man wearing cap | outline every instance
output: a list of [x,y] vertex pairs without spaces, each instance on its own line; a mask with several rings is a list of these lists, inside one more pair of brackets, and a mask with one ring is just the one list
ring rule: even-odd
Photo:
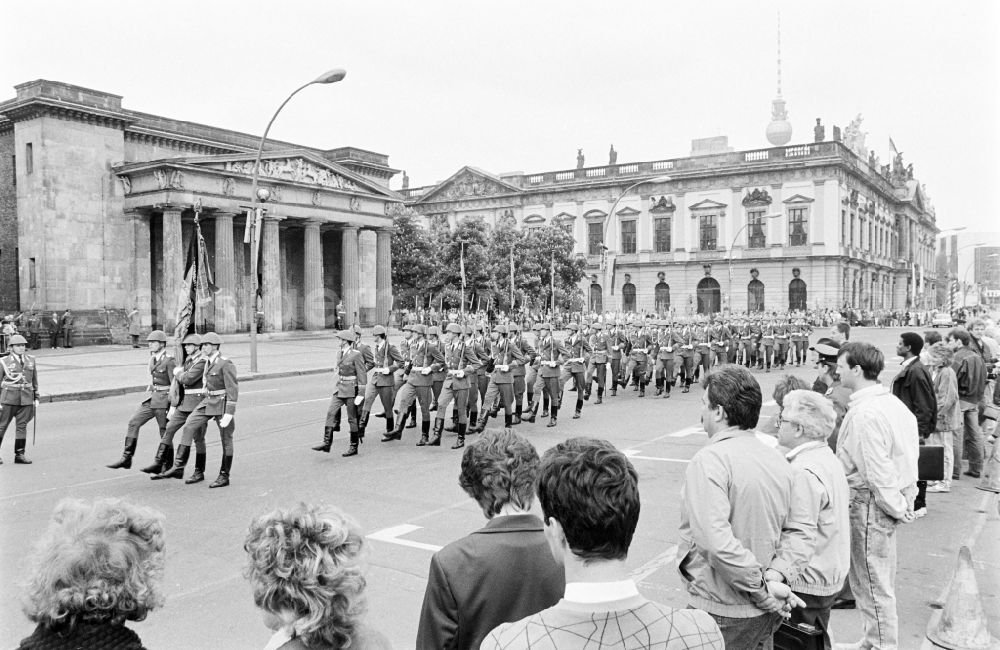
[[[150,479],[183,478],[183,468],[178,472],[173,471],[174,452],[173,439],[176,432],[182,429],[191,413],[197,408],[203,398],[205,391],[203,382],[205,360],[200,351],[201,337],[195,333],[190,333],[183,340],[184,355],[180,365],[174,369],[171,391],[174,406],[168,412],[168,420],[153,464],[141,470],[153,474]],[[184,483],[191,484],[203,481],[207,457],[205,442],[207,423],[193,438],[196,451],[195,460],[195,471]]]
[[490,348],[490,357],[492,368],[487,391],[483,401],[483,407],[478,421],[470,432],[474,433],[483,432],[490,417],[496,417],[498,410],[493,407],[498,397],[503,406],[504,412],[504,423],[506,430],[512,426],[512,409],[514,397],[512,368],[524,362],[524,357],[520,349],[513,345],[508,338],[508,331],[505,325],[496,325],[493,329]]
[[[447,372],[442,363],[440,366],[436,366],[432,374],[432,390],[430,412],[436,411],[438,402],[445,380],[447,377]],[[444,344],[441,339],[442,333],[441,327],[437,326],[431,326],[427,328],[427,334],[428,344],[438,348],[442,358],[445,356]]]
[[145,397],[128,423],[123,454],[118,461],[106,466],[112,469],[130,469],[137,444],[137,438],[140,427],[151,419],[155,418],[159,427],[158,441],[163,438],[167,424],[167,412],[170,405],[169,394],[176,362],[172,356],[166,353],[167,335],[161,330],[153,330],[147,338],[150,355],[148,366],[151,381]]
[[10,349],[7,355],[0,358],[0,444],[11,421],[16,419],[14,449],[15,453],[14,464],[32,464],[25,454],[27,431],[27,424],[33,419],[38,402],[37,364],[34,357],[26,354],[27,341],[20,334],[13,334],[9,340]]
[[610,344],[609,360],[611,368],[611,397],[616,396],[618,386],[624,384],[622,376],[622,367],[621,363],[623,355],[623,349],[626,343],[622,330],[623,324],[617,320],[608,335],[608,341]]
[[375,345],[372,350],[374,367],[374,372],[371,379],[366,385],[363,405],[358,426],[360,436],[363,437],[368,423],[371,409],[377,396],[381,401],[386,419],[386,432],[392,431],[395,425],[393,414],[393,403],[395,395],[395,374],[404,364],[403,357],[394,345],[388,343],[386,329],[380,325],[376,325],[373,329],[373,334],[375,338]]
[[655,352],[656,362],[654,366],[657,397],[662,394],[666,398],[670,397],[672,387],[675,381],[675,360],[674,333],[671,321],[661,321],[655,344]]
[[[347,328],[355,334],[355,340],[352,347],[361,353],[363,362],[366,369],[370,374],[375,365],[371,347],[362,341],[362,330],[360,325],[356,324],[351,327]],[[333,430],[339,432],[341,421],[341,410],[338,409],[335,415],[334,420]],[[361,436],[363,437],[364,432],[362,427]],[[371,385],[370,381],[365,386]],[[360,410],[358,412],[360,416]]]
[[789,326],[785,317],[775,321],[774,329],[775,337],[775,351],[774,366],[780,366],[780,370],[784,370],[787,362],[789,347]]
[[450,403],[454,400],[454,411],[456,418],[457,441],[451,449],[459,449],[463,447],[467,430],[467,409],[471,383],[480,362],[474,348],[469,346],[469,340],[463,337],[464,328],[456,323],[448,323],[445,336],[444,351],[446,377],[438,403],[437,416],[434,425],[433,438],[428,442],[422,438],[418,445],[440,446],[441,435],[444,428],[444,418]]
[[203,373],[204,395],[198,405],[188,418],[184,427],[182,443],[178,446],[174,466],[169,473],[171,477],[178,473],[182,476],[188,460],[192,441],[199,432],[206,427],[209,420],[215,419],[220,431],[223,453],[220,472],[217,478],[209,487],[214,488],[228,486],[234,452],[233,437],[235,429],[234,419],[238,396],[238,383],[236,369],[232,361],[220,354],[222,339],[216,332],[208,332],[201,336],[201,354],[204,361]]
[[382,442],[401,440],[404,420],[403,415],[411,408],[415,400],[420,402],[422,438],[428,438],[430,433],[430,405],[433,381],[432,374],[436,365],[443,364],[444,360],[437,346],[431,346],[425,338],[426,326],[418,324],[412,327],[415,338],[411,346],[411,365],[407,381],[397,394],[394,409],[396,420],[395,428],[383,436]]
[[323,443],[311,449],[328,453],[331,447],[334,429],[334,422],[343,407],[346,405],[350,430],[350,444],[348,450],[341,456],[348,457],[356,455],[363,436],[359,428],[357,405],[359,401],[363,401],[363,397],[359,396],[359,388],[367,385],[367,369],[362,352],[356,348],[357,334],[351,329],[338,331],[337,337],[341,344],[336,365],[337,371],[337,383],[327,412]]
[[[542,323],[539,328],[539,342],[537,350],[540,359],[539,376],[542,381],[544,395],[550,402],[550,421],[546,426],[554,428],[557,424],[557,417],[561,396],[561,385],[559,381],[561,374],[560,366],[563,360],[570,357],[570,353],[552,334],[552,325],[548,323]],[[537,400],[532,413],[537,412],[538,404]]]
[[527,369],[536,355],[534,348],[524,339],[520,326],[513,322],[508,325],[509,337],[511,344],[519,349],[524,358],[524,362],[515,366],[512,371],[515,409],[512,421],[514,425],[520,424],[522,420],[524,395],[527,387],[526,381]]
[[646,332],[643,321],[632,322],[633,331],[629,338],[629,359],[626,370],[626,381],[635,384],[639,392],[639,397],[645,397],[645,388],[649,380],[649,356],[651,345],[651,338]]
[[721,319],[714,320],[710,328],[711,334],[712,349],[716,362],[721,365],[729,363],[730,358],[732,333],[729,324]]
[[591,325],[592,331],[589,342],[592,352],[588,366],[586,378],[586,390],[584,394],[584,400],[589,399],[592,384],[596,375],[597,387],[597,396],[595,404],[602,404],[607,381],[607,369],[613,345],[608,336],[603,332],[604,325],[598,322]]
[[573,419],[580,419],[584,400],[585,382],[585,372],[592,350],[585,337],[579,333],[579,327],[574,323],[568,323],[567,328],[571,333],[563,344],[568,352],[569,357],[565,360],[565,364],[559,379],[559,387],[560,391],[564,390],[567,381],[573,381],[576,392],[576,404]]

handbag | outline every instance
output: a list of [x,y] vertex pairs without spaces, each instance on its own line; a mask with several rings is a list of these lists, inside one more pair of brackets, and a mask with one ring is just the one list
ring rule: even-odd
[[773,636],[773,650],[825,650],[824,637],[822,631],[812,625],[805,623],[794,625],[788,622],[783,622]]
[[944,447],[937,445],[923,445],[919,447],[918,470],[918,480],[929,481],[935,481],[944,480]]

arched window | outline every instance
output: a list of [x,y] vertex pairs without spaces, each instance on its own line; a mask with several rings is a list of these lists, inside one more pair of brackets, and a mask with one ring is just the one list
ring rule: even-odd
[[712,314],[721,311],[721,292],[719,283],[713,278],[709,277],[705,277],[697,284],[697,313],[702,314]]
[[603,312],[602,299],[602,289],[601,285],[595,283],[590,285],[590,310],[593,312]]
[[669,285],[664,282],[659,282],[655,287],[655,309],[658,315],[662,316],[670,310],[670,290]]
[[807,285],[801,278],[794,278],[789,285],[789,310],[807,310]]
[[764,311],[764,284],[759,280],[755,278],[748,285],[748,313]]
[[636,290],[635,285],[631,283],[626,283],[622,288],[623,311],[628,312],[636,312]]

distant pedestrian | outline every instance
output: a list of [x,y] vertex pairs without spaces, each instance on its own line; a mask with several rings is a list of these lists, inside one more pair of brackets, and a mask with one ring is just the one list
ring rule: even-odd
[[[928,439],[928,444],[941,445],[944,450],[944,479],[928,486],[927,492],[950,492],[951,484],[957,473],[954,450],[962,448],[962,437],[963,433],[962,418],[959,402],[957,379],[952,365],[954,353],[942,340],[931,345],[927,357],[935,390],[937,409],[935,421],[935,430]],[[962,463],[959,457],[958,466]]]
[[128,328],[128,333],[131,340],[131,344],[133,348],[139,348],[140,322],[139,315],[139,311],[137,307],[134,307],[126,316]]
[[54,349],[59,347],[59,339],[61,334],[60,321],[57,312],[53,311],[47,322],[47,326],[50,339],[50,348]]
[[63,337],[64,348],[73,348],[73,342],[75,318],[70,309],[67,308],[62,315],[60,325]]
[[976,353],[971,347],[972,336],[966,330],[958,328],[949,331],[948,342],[955,354],[953,365],[956,375],[964,432],[961,446],[955,446],[954,453],[956,470],[953,471],[953,477],[956,481],[961,471],[963,455],[968,459],[968,470],[963,474],[975,478],[980,478],[985,454],[983,436],[979,421],[979,405],[983,398],[986,382],[986,367],[981,355]]

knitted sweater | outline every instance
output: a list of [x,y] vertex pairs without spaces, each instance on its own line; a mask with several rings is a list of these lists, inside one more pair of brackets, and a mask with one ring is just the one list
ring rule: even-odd
[[32,635],[22,640],[17,650],[145,650],[139,637],[134,631],[121,625],[103,624],[81,624],[68,633],[63,630],[50,628],[40,623]]

